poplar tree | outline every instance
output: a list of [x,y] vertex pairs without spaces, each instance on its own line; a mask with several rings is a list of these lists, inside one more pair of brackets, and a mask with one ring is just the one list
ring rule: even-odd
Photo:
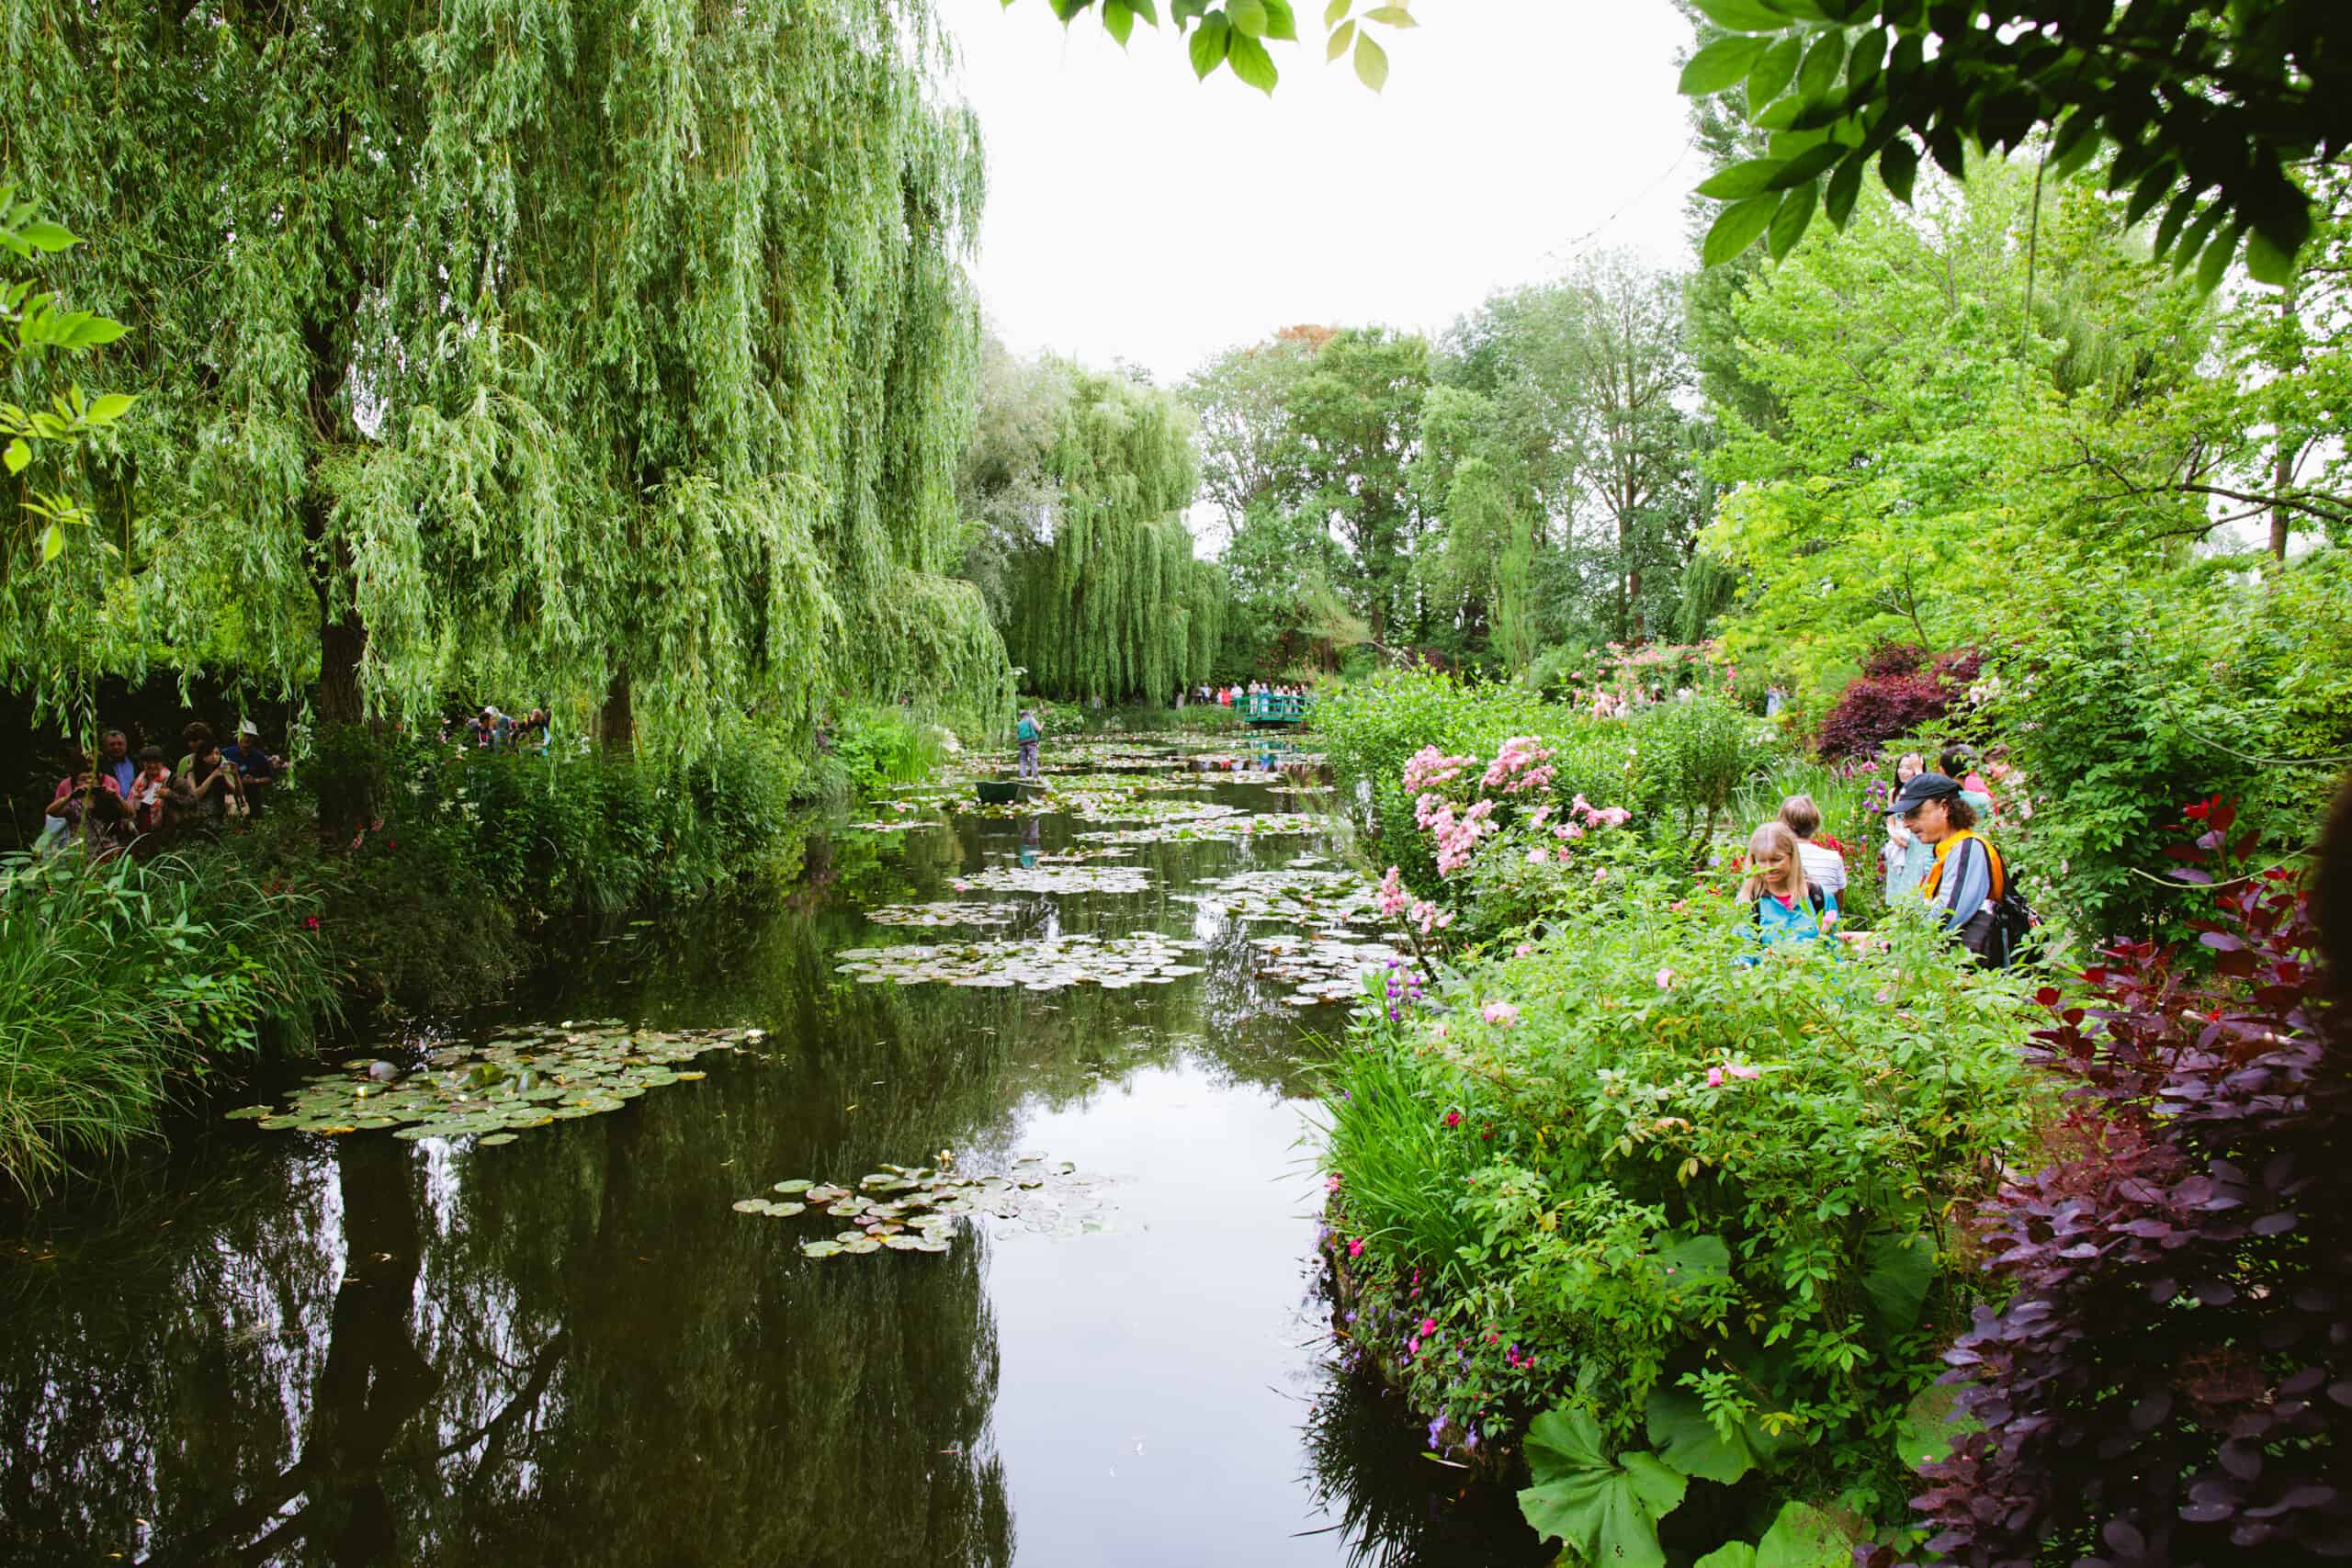
[[751,708],[805,724],[831,690],[939,689],[982,708],[1005,695],[1004,656],[974,590],[948,581],[954,453],[967,425],[977,317],[962,269],[981,197],[976,128],[933,87],[944,44],[924,3],[751,1],[718,8],[682,0],[230,0],[198,12],[115,0],[25,0],[6,10],[6,156],[47,209],[85,240],[56,269],[67,297],[132,329],[106,360],[106,384],[140,396],[139,416],[90,443],[91,538],[36,585],[12,571],[0,607],[0,668],[22,682],[89,658],[135,675],[151,657],[226,662],[288,687],[314,679],[322,722],[430,711],[453,689],[604,709],[608,737],[628,738],[640,708],[683,750],[712,744],[724,714]]

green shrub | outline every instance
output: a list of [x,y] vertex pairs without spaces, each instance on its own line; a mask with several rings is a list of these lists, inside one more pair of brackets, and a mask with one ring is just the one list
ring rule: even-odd
[[1729,698],[1703,689],[1687,699],[1673,699],[1642,707],[1622,724],[1631,731],[1633,750],[1632,801],[1661,830],[1672,832],[1694,844],[1709,837],[1740,788],[1784,755],[1775,731],[1745,713]]
[[116,859],[96,867],[78,852],[40,860],[0,856],[0,1178],[28,1198],[51,1189],[70,1171],[119,1156],[134,1138],[152,1132],[171,1099],[220,1066],[308,1045],[335,1006],[329,968],[310,926],[319,906],[313,897],[261,882],[214,853]]
[[[1630,867],[1598,885],[1555,939],[1469,971],[1452,1012],[1370,1018],[1330,1071],[1333,1247],[1361,1286],[1353,1337],[1398,1366],[1414,1406],[1459,1432],[1509,1433],[1535,1412],[1567,1404],[1592,1416],[1614,1453],[1694,1438],[1688,1418],[1771,1471],[1779,1495],[1845,1501],[1891,1517],[1906,1493],[1891,1437],[1896,1419],[1936,1374],[1935,1345],[1963,1315],[1971,1288],[1942,1217],[1956,1200],[1983,1192],[2028,1130],[2032,1108],[2016,1049],[2025,1027],[2019,979],[1975,971],[1917,919],[1899,921],[1887,952],[1865,956],[1806,943],[1757,951],[1748,914],[1718,889],[1683,897],[1675,878]],[[1669,1448],[1667,1462],[1702,1474]]]
[[945,744],[941,727],[910,706],[857,705],[843,707],[831,735],[831,751],[845,769],[854,791],[861,799],[884,793],[893,786],[916,782],[928,775],[945,759]]

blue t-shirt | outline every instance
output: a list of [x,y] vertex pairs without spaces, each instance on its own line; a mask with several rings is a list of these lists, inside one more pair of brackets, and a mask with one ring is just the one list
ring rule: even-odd
[[[1767,945],[1791,941],[1822,940],[1826,935],[1822,919],[1838,911],[1836,896],[1809,884],[1806,893],[1798,897],[1792,905],[1785,903],[1778,896],[1767,893],[1759,897],[1755,905],[1755,919],[1760,940]],[[1823,906],[1817,915],[1811,896],[1819,892]]]

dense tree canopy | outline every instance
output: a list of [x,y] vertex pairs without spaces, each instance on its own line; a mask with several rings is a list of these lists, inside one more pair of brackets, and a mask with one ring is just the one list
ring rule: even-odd
[[[940,42],[925,8],[868,0],[811,11],[770,0],[728,8],[446,0],[439,4],[234,5],[203,16],[134,5],[17,6],[4,105],[15,158],[51,212],[88,242],[51,269],[72,300],[119,315],[133,330],[107,357],[108,382],[141,396],[140,418],[90,446],[91,537],[40,575],[12,569],[0,602],[0,666],[16,683],[53,683],[61,671],[213,663],[287,687],[315,678],[327,721],[429,710],[450,691],[605,708],[609,734],[625,737],[639,707],[677,745],[705,744],[729,710],[806,722],[832,688],[944,692],[976,707],[996,699],[1005,663],[975,591],[950,581],[955,455],[967,428],[977,316],[962,271],[981,185],[975,127],[928,85]],[[39,367],[10,367],[15,400],[43,395]]]
[[1227,593],[1223,571],[1196,558],[1184,514],[1199,485],[1192,412],[1175,397],[1119,374],[1100,374],[1056,358],[1020,361],[991,339],[986,348],[978,423],[957,482],[967,529],[966,570],[982,586],[1027,689],[1052,697],[1083,701],[1170,701],[1176,690],[1209,679],[1219,654]]

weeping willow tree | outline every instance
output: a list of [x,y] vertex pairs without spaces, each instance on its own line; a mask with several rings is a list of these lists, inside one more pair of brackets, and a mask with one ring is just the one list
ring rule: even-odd
[[1038,537],[1015,552],[1004,637],[1013,661],[1027,670],[1029,688],[1047,696],[1078,700],[1165,700],[1178,688],[1205,679],[1223,631],[1225,599],[1222,574],[1196,560],[1182,513],[1196,491],[1199,471],[1190,413],[1175,396],[1118,378],[1070,367],[1064,399],[1041,459],[1052,493]]
[[[667,745],[695,751],[742,711],[805,726],[830,692],[922,688],[986,710],[1006,695],[1006,660],[976,592],[942,575],[954,545],[953,459],[967,421],[978,320],[963,270],[982,188],[976,127],[933,89],[944,45],[925,0],[750,0],[722,7],[690,0],[232,0],[196,9],[111,0],[21,0],[0,12],[11,68],[0,81],[1,156],[83,243],[48,280],[133,329],[106,357],[104,384],[140,395],[137,415],[87,447],[91,527],[44,570],[13,559],[0,583],[0,680],[50,690],[69,674],[211,661],[289,690],[313,682],[324,722],[427,712],[453,692],[601,710],[608,738],[628,738],[641,711]],[[13,401],[46,395],[12,367]]]

